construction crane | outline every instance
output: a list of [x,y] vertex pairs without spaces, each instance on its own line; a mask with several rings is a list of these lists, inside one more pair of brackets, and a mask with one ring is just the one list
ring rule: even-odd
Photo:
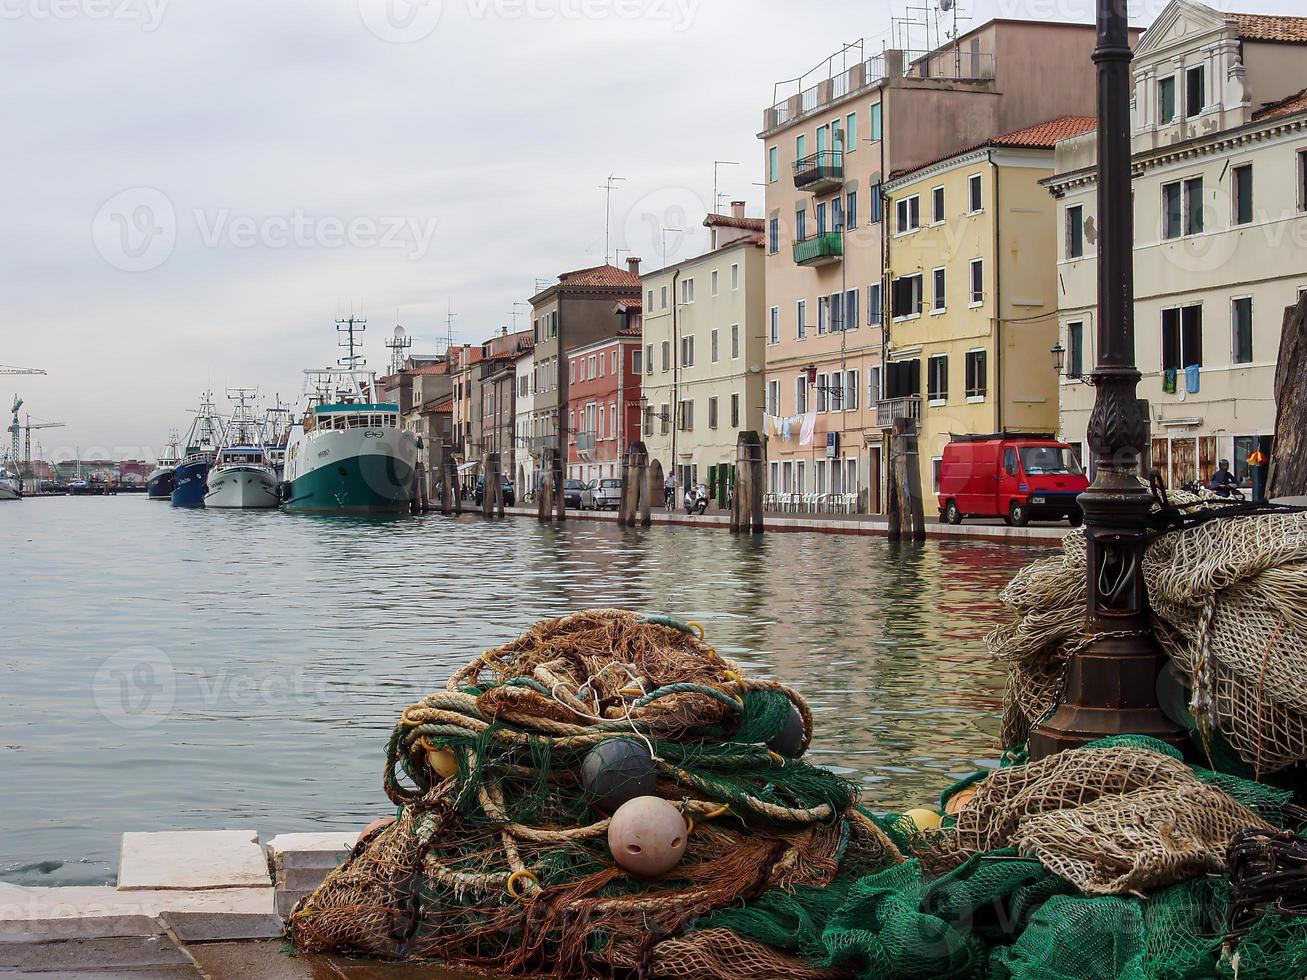
[[31,453],[31,433],[33,429],[41,429],[65,427],[67,423],[59,422],[42,422],[32,423],[30,413],[27,413],[24,427],[24,462],[30,464],[32,460]]

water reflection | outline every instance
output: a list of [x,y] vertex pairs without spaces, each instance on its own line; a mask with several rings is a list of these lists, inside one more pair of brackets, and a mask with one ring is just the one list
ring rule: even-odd
[[9,641],[0,657],[0,754],[5,790],[0,806],[0,877],[31,883],[97,882],[112,878],[118,836],[123,830],[251,828],[265,833],[360,826],[387,809],[379,779],[386,735],[402,707],[441,684],[455,667],[544,617],[596,606],[623,606],[701,621],[714,645],[752,671],[793,685],[811,699],[819,728],[811,756],[863,782],[869,804],[896,810],[934,797],[952,778],[994,760],[1002,677],[983,657],[981,639],[998,612],[996,591],[1039,550],[953,542],[899,548],[880,539],[778,534],[752,539],[679,528],[627,529],[587,521],[546,527],[525,519],[490,524],[473,517],[360,520],[259,513],[178,511],[146,500],[119,497],[30,501],[0,513],[0,557],[9,572],[1,610]]

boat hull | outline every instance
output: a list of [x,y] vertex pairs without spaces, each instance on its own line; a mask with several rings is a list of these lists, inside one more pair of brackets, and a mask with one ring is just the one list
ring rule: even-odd
[[412,501],[417,450],[417,437],[403,429],[388,427],[377,429],[328,430],[303,434],[293,442],[288,453],[285,470],[287,487],[284,493],[284,509],[293,512],[376,514],[408,513]]
[[270,469],[256,466],[225,466],[210,470],[207,478],[204,506],[211,509],[275,509],[279,504],[276,477]]
[[175,484],[175,470],[171,468],[155,470],[150,476],[147,483],[147,491],[149,499],[158,500],[170,500]]
[[0,501],[5,501],[20,500],[23,496],[16,486],[7,480],[0,480]]
[[204,508],[205,483],[211,464],[207,462],[192,462],[179,465],[174,473],[174,488],[170,494],[171,506],[189,508]]

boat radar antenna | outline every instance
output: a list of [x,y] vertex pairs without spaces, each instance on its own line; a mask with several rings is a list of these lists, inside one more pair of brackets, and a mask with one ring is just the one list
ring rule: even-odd
[[256,436],[255,429],[257,425],[254,404],[258,396],[258,388],[235,387],[226,389],[226,395],[229,400],[237,403],[228,426],[228,437],[232,443],[244,446],[252,444]]
[[413,346],[413,340],[406,333],[402,325],[397,324],[394,330],[392,338],[385,341],[385,346],[391,351],[391,361],[390,366],[392,375],[399,375],[403,370],[406,357],[405,352]]
[[366,319],[352,314],[346,318],[338,318],[336,322],[338,334],[344,335],[339,338],[338,346],[349,351],[346,356],[338,359],[338,364],[352,370],[366,366],[366,360],[360,352],[362,345],[361,334],[365,332],[367,323]]

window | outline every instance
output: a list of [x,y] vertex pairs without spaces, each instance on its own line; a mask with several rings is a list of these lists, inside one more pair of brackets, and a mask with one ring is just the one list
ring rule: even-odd
[[919,227],[920,207],[919,196],[915,195],[896,201],[896,234],[902,234],[914,231]]
[[881,222],[883,211],[883,188],[881,183],[878,182],[871,185],[870,190],[870,222],[874,224]]
[[893,279],[891,286],[891,314],[894,319],[919,316],[922,308],[922,276],[920,273]]
[[941,186],[933,188],[931,193],[932,201],[932,223],[936,224],[941,223],[945,220],[945,188]]
[[928,358],[927,385],[927,393],[930,403],[945,402],[948,396],[948,356],[944,354],[933,355]]
[[879,102],[871,105],[870,110],[870,141],[878,141],[882,139],[882,106]]
[[881,388],[881,367],[873,367],[869,369],[868,378],[868,406],[874,406],[880,400]]
[[668,305],[668,293],[669,289],[668,285],[662,285],[660,289],[660,301],[661,299],[660,308],[663,309],[667,309]]
[[843,297],[841,293],[836,293],[829,296],[830,313],[829,324],[831,332],[839,332],[844,329],[843,302]]
[[708,428],[713,429],[718,428],[718,396],[711,396],[708,400]]
[[871,326],[879,325],[883,319],[881,283],[877,282],[867,287],[867,323]]
[[681,281],[681,303],[684,305],[693,303],[695,294],[695,282],[693,278],[687,278]]
[[831,141],[830,148],[838,153],[842,153],[846,148],[845,140],[841,120],[837,119],[830,124],[831,132]]
[[818,335],[824,335],[829,331],[830,319],[830,306],[829,297],[823,297],[818,298],[818,308],[817,329]]
[[1203,203],[1203,182],[1201,176],[1184,180],[1185,233],[1190,235],[1202,233],[1204,224]]
[[891,399],[916,396],[920,394],[920,359],[913,358],[907,360],[890,362],[885,366],[886,398]]
[[1205,67],[1200,65],[1189,69],[1185,72],[1186,86],[1186,115],[1191,117],[1200,114],[1205,107],[1206,102],[1205,79]]
[[982,178],[980,174],[974,174],[969,176],[968,181],[968,207],[969,213],[976,213],[982,210],[983,203],[981,182]]
[[647,374],[652,375],[654,370],[654,346],[650,344],[646,346],[645,367]]
[[590,358],[590,375],[591,379],[604,376],[604,358],[600,355],[592,355]]
[[806,308],[806,300],[798,300],[796,304],[796,339],[802,340],[806,338],[807,323]]
[[932,312],[943,312],[946,307],[945,291],[946,277],[945,268],[937,268],[932,271],[933,292],[932,297]]
[[975,258],[970,261],[970,306],[975,307],[982,305],[984,300],[984,264],[982,258]]
[[856,329],[859,325],[859,312],[858,308],[859,296],[858,289],[846,290],[844,301],[844,329]]
[[983,399],[987,393],[987,351],[982,349],[967,351],[965,362],[965,394],[968,399]]
[[830,127],[828,125],[818,127],[816,131],[817,149],[817,153],[820,154],[831,148],[830,137]]
[[816,402],[815,407],[815,411],[819,413],[828,412],[829,400],[828,396],[830,389],[828,374],[823,373],[816,374],[815,386]]
[[651,311],[654,309],[654,292],[651,288],[647,293],[646,307]]
[[1078,379],[1083,377],[1085,360],[1085,347],[1084,324],[1081,320],[1067,323],[1067,356],[1065,374],[1069,379]]
[[805,133],[797,135],[795,144],[796,150],[796,160],[801,160],[807,156],[806,150],[807,146]]
[[831,200],[830,204],[832,213],[833,221],[832,228],[836,231],[843,231],[845,226],[844,222],[843,203],[842,198],[837,196]]
[[618,374],[619,366],[619,350],[614,350],[611,354],[611,373],[614,375]]
[[844,376],[843,406],[846,411],[853,411],[857,409],[858,405],[859,372],[855,370],[847,370]]
[[857,196],[856,191],[850,191],[846,196],[845,220],[847,228],[856,228],[858,223]]
[[1253,361],[1252,297],[1240,297],[1232,300],[1232,340],[1233,362],[1237,364],[1245,364]]
[[671,367],[671,348],[670,341],[662,341],[661,346],[661,369],[664,374],[669,371]]
[[796,241],[802,241],[806,240],[806,208],[800,207],[796,209],[795,220],[795,237]]
[[1251,164],[1245,164],[1232,168],[1233,212],[1233,223],[1239,225],[1251,223],[1253,219],[1253,169]]
[[595,431],[596,438],[607,438],[608,434],[605,410],[603,406],[599,406],[598,411],[598,425]]
[[678,403],[678,430],[686,432],[693,431],[694,425],[694,404],[692,399],[683,400]]
[[1081,258],[1084,253],[1084,237],[1083,206],[1075,205],[1066,209],[1066,255],[1068,259]]
[[773,217],[769,220],[768,241],[768,246],[769,254],[777,254],[779,251],[779,218]]
[[730,287],[733,291],[739,289],[739,274],[740,268],[738,263],[731,265],[730,272]]
[[711,363],[717,363],[719,360],[719,329],[713,328],[710,333],[710,359]]
[[680,352],[681,360],[680,362],[682,367],[692,367],[694,363],[694,336],[681,337],[681,345]]
[[805,414],[808,410],[808,401],[807,394],[808,384],[806,371],[802,371],[795,379],[794,388],[794,394],[795,414]]
[[846,151],[851,152],[856,150],[859,142],[858,137],[858,116],[856,112],[848,114],[846,121],[846,138],[847,140]]
[[1307,211],[1307,150],[1299,150],[1297,154],[1298,166],[1298,209],[1301,211]]
[[1164,184],[1161,189],[1163,197],[1163,238],[1172,239],[1180,237],[1182,233],[1182,220],[1183,214],[1180,182]]
[[660,434],[665,436],[669,434],[670,417],[669,412],[670,407],[668,403],[662,403],[660,406],[659,419],[660,417]]
[[774,344],[779,343],[779,332],[780,328],[779,319],[779,308],[774,306],[770,310],[769,343]]
[[642,373],[643,369],[643,351],[638,348],[632,350],[631,355],[631,371],[636,374]]
[[779,394],[780,384],[779,380],[770,380],[767,382],[766,405],[766,411],[768,415],[779,415]]
[[711,295],[715,297],[719,295],[719,274],[718,270],[712,270],[710,277],[710,289]]
[[1202,305],[1180,307],[1162,310],[1162,371],[1180,371],[1187,367],[1202,364]]
[[779,178],[779,151],[777,146],[771,146],[768,151],[768,179],[769,183],[775,183]]
[[740,401],[740,397],[738,393],[732,393],[730,397],[730,425],[733,430],[739,428],[740,424],[739,409]]
[[827,231],[827,206],[825,202],[819,202],[816,207],[816,231],[818,235],[824,235]]
[[740,327],[738,323],[731,326],[731,355],[732,359],[738,359],[740,355],[739,337],[740,331]]
[[1168,124],[1174,121],[1176,117],[1176,81],[1173,75],[1159,80],[1158,85],[1159,119],[1160,124]]

